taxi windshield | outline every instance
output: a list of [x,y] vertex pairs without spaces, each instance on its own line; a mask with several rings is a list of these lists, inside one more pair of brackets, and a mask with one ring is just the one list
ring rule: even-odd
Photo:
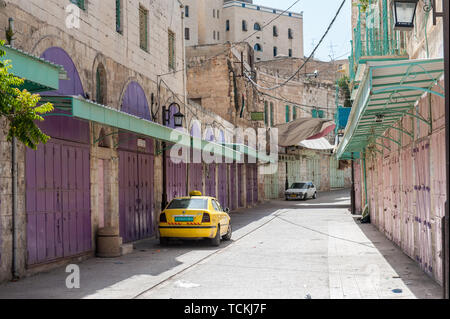
[[208,205],[208,201],[207,199],[203,199],[195,198],[197,199],[191,198],[187,198],[189,199],[175,199],[171,202],[167,208],[168,209],[202,209],[206,210]]
[[291,189],[302,189],[306,188],[306,183],[294,183],[291,187]]

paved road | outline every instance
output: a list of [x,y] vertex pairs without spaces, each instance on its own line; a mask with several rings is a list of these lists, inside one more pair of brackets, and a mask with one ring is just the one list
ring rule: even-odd
[[362,225],[355,221],[348,211],[349,202],[348,191],[336,191],[321,194],[317,200],[288,202],[282,201],[273,201],[252,209],[244,210],[232,214],[234,229],[233,240],[217,248],[210,247],[207,242],[175,242],[167,247],[160,247],[155,239],[139,243],[132,254],[115,259],[91,259],[80,264],[81,272],[81,289],[68,290],[65,286],[66,273],[64,268],[25,279],[21,281],[0,286],[0,298],[226,298],[297,298],[441,298],[441,288],[418,268],[416,264],[389,241],[371,225]]

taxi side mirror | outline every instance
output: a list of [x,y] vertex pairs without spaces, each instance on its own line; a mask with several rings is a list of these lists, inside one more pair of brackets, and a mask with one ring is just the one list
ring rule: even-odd
[[226,213],[230,213],[230,209],[229,208],[225,208],[225,211]]

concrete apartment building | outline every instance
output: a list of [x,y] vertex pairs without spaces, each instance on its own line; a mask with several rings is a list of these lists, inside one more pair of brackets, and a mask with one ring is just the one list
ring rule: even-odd
[[[277,56],[285,56],[297,58],[303,58],[304,54],[303,39],[303,13],[283,12],[285,10],[260,6],[250,1],[193,0],[185,0],[185,4],[188,8],[188,16],[185,20],[185,33],[189,35],[186,45],[199,45],[223,43],[228,42],[235,43],[244,41],[249,43],[255,52],[255,61],[261,61],[270,60]],[[279,15],[281,15],[274,23],[263,27]]]
[[[345,132],[337,151],[337,156],[341,159],[356,158],[355,165],[357,211],[362,211],[366,205],[372,223],[420,266],[422,270],[439,283],[443,284],[443,229],[446,197],[445,146],[445,98],[444,81],[443,18],[434,15],[433,10],[427,10],[428,1],[418,1],[413,26],[399,30],[395,28],[391,0],[372,1],[365,13],[359,1],[354,1],[352,23],[354,27],[352,54],[349,59],[353,106]],[[435,3],[437,13],[442,7],[442,0]],[[369,23],[367,17],[373,20],[378,23]]]
[[[170,146],[178,142],[180,134],[189,146],[191,136],[198,137],[204,144],[216,147],[225,140],[225,132],[233,130],[232,123],[195,103],[187,104],[185,71],[184,47],[183,8],[178,0],[115,1],[115,6],[103,6],[103,1],[62,1],[21,0],[7,2],[0,10],[0,27],[5,30],[14,25],[14,44],[1,48],[12,62],[17,76],[27,79],[25,87],[33,93],[40,93],[45,101],[51,101],[56,109],[39,126],[52,139],[34,151],[18,143],[16,164],[12,164],[12,143],[6,140],[6,121],[1,118],[0,148],[0,281],[26,276],[95,255],[98,230],[110,226],[122,239],[124,252],[134,241],[156,236],[159,213],[164,202],[195,189],[219,198],[222,205],[233,209],[252,206],[262,199],[258,194],[256,165],[237,164],[237,153],[230,148],[225,156],[232,161],[226,164],[178,163],[171,161]],[[174,115],[179,111],[184,114],[183,132],[175,130]],[[13,173],[11,167],[17,167],[17,192],[13,186]],[[169,110],[163,117],[163,106]],[[42,70],[40,74],[31,71]]]

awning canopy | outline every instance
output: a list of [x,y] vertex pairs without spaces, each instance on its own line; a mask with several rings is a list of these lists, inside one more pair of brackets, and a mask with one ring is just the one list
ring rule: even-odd
[[330,144],[328,140],[326,138],[322,137],[322,138],[310,140],[305,140],[299,143],[299,146],[309,149],[316,150],[330,150],[334,149],[335,146]]
[[319,118],[301,118],[291,122],[275,126],[276,129],[278,129],[278,140],[279,146],[283,147],[296,146],[301,142],[308,139],[317,139],[325,136],[331,132],[335,129],[336,125],[333,121],[328,120]]
[[9,60],[11,61],[12,68],[10,70],[14,75],[25,80],[24,85],[19,89],[26,89],[32,93],[36,93],[55,90],[59,90],[59,79],[67,79],[67,74],[63,67],[15,48],[8,46],[4,46],[0,48],[5,51],[5,56],[2,57],[2,61]]
[[51,102],[56,110],[52,113],[44,115],[46,116],[67,116],[89,121],[113,127],[136,134],[153,138],[182,146],[189,147],[199,150],[205,150],[207,146],[209,150],[213,151],[215,155],[220,154],[227,158],[240,161],[241,157],[241,153],[223,145],[195,138],[184,132],[146,120],[124,112],[86,100],[80,97],[70,96],[43,96],[41,102]]
[[[429,124],[428,120],[423,118],[418,115],[409,113],[424,93],[429,93],[444,97],[443,93],[432,91],[433,86],[437,85],[444,71],[444,59],[426,59],[424,60],[390,61],[368,61],[365,67],[360,86],[357,91],[344,136],[336,151],[337,158],[343,158],[345,153],[362,152],[368,145],[372,144],[405,115],[412,116]],[[406,134],[412,134],[406,131],[401,130]]]

